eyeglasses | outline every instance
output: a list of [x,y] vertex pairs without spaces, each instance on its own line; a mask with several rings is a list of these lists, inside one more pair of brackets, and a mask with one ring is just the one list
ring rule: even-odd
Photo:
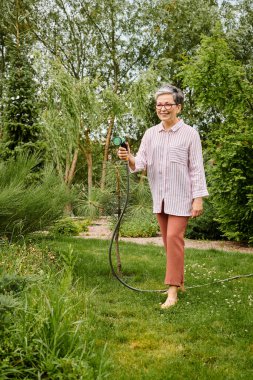
[[171,108],[175,105],[177,104],[175,103],[171,104],[167,103],[157,103],[156,106],[157,109],[160,110],[164,107],[166,110],[172,109]]

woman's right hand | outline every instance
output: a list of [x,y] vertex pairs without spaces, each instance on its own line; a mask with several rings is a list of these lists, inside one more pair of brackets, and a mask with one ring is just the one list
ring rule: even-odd
[[130,150],[129,144],[127,143],[126,142],[128,149],[125,148],[120,146],[117,152],[118,157],[122,160],[127,161],[129,160]]

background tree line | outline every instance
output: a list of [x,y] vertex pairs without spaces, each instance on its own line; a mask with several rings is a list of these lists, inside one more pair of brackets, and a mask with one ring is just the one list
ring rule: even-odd
[[[31,175],[23,186],[43,186],[43,181],[39,171],[49,167],[57,173],[59,183],[65,183],[66,194],[59,206],[68,199],[75,214],[84,215],[111,203],[110,213],[114,206],[111,196],[115,193],[115,149],[110,142],[113,135],[126,136],[135,153],[145,129],[155,124],[153,92],[161,83],[170,82],[182,88],[187,96],[182,116],[186,122],[199,129],[203,143],[205,163],[210,196],[206,206],[207,212],[202,222],[192,226],[198,237],[216,237],[221,235],[233,240],[253,243],[253,157],[252,152],[253,134],[252,122],[253,104],[252,68],[253,58],[253,6],[250,0],[216,2],[212,0],[138,0],[134,2],[127,0],[118,1],[110,0],[97,1],[75,0],[1,0],[0,47],[0,154],[3,165],[7,165],[10,160],[20,160],[20,154],[35,154],[38,162],[31,169]],[[133,179],[133,189],[137,181],[141,186],[141,196],[133,197],[132,204],[136,216],[140,199],[149,197],[145,176],[139,175]],[[74,200],[69,190],[75,188]]]

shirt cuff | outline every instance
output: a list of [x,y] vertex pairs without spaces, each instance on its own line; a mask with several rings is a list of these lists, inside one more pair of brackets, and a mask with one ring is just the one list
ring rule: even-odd
[[132,173],[134,173],[138,171],[136,167],[135,167],[134,171],[130,166],[128,162],[128,164],[129,172]]
[[130,168],[130,165],[128,164],[129,169],[130,173],[135,173],[141,171],[145,169],[145,166],[141,160],[137,160],[139,159],[135,157],[135,168],[134,170]]
[[197,190],[199,191],[194,191],[192,195],[193,197],[193,199],[201,197],[208,197],[209,195],[208,191],[206,190]]

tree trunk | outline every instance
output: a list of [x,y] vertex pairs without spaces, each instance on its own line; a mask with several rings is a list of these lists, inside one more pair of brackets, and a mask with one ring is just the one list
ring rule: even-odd
[[88,180],[88,196],[90,199],[90,196],[93,184],[93,169],[92,152],[91,143],[89,135],[90,130],[86,130],[85,133],[85,147],[84,151],[87,163],[88,175],[87,182]]
[[106,166],[108,159],[110,143],[113,130],[114,126],[114,122],[115,118],[113,115],[109,121],[109,126],[107,132],[106,140],[105,144],[103,161],[102,165],[101,184],[101,188],[103,191],[105,186],[106,170]]
[[[68,158],[66,158],[66,163],[65,178],[65,182],[67,185],[69,189],[70,187],[74,177],[76,166],[78,158],[79,148],[76,148],[72,159],[71,166],[69,163]],[[65,207],[65,213],[68,215],[72,215],[73,213],[73,208],[71,203],[67,203]]]
[[86,157],[88,172],[88,179],[87,177],[88,185],[88,197],[89,199],[91,194],[93,183],[93,167],[92,155],[90,151],[86,153]]
[[89,130],[86,130],[85,133],[85,137],[84,144],[80,145],[80,149],[82,153],[86,160],[87,164],[88,178],[87,176],[88,192],[88,198],[90,198],[92,188],[93,184],[93,164],[92,151],[91,142],[89,136]]
[[64,181],[67,185],[68,182],[68,176],[70,165],[70,157],[69,152],[67,152],[65,160],[65,168]]
[[79,152],[79,148],[76,148],[74,152],[74,153],[71,165],[69,171],[67,179],[67,183],[70,188],[70,186],[73,180],[75,173],[78,157]]

